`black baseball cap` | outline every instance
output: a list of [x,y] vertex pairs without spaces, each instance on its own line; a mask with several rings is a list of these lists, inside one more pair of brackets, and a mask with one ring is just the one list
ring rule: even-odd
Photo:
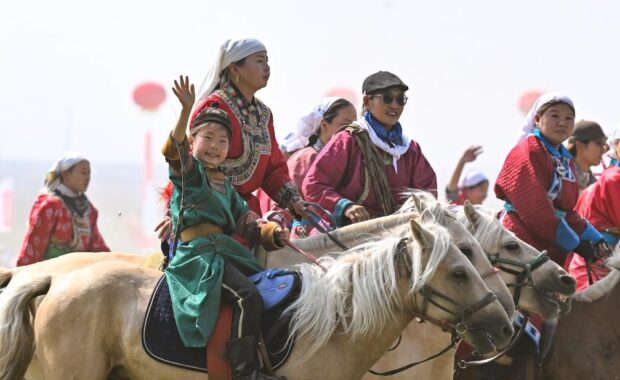
[[385,71],[379,71],[365,78],[362,87],[362,91],[364,94],[368,94],[392,87],[399,87],[403,89],[403,91],[407,91],[409,88],[399,77],[392,73]]

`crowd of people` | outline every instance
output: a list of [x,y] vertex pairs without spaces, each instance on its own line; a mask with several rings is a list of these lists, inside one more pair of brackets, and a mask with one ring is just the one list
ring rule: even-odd
[[[438,196],[436,173],[417,142],[405,133],[399,120],[407,103],[409,86],[396,74],[381,70],[368,76],[362,84],[363,103],[360,112],[345,98],[324,98],[301,117],[296,131],[278,144],[271,109],[254,95],[268,84],[270,72],[266,47],[256,39],[227,40],[221,47],[196,99],[195,87],[186,76],[175,81],[173,90],[183,109],[162,151],[169,165],[169,217],[161,226],[164,238],[172,235],[170,261],[165,271],[179,333],[187,347],[204,347],[211,334],[216,314],[202,311],[218,309],[221,298],[236,300],[242,308],[239,338],[229,344],[229,358],[236,378],[275,378],[259,373],[257,351],[262,303],[254,285],[245,277],[261,269],[251,250],[258,242],[268,249],[282,248],[290,239],[315,234],[306,202],[312,202],[333,215],[334,228],[394,213],[404,200],[402,193],[408,189],[421,189]],[[537,249],[547,251],[552,260],[571,269],[582,288],[588,285],[584,266],[610,254],[620,235],[620,143],[620,128],[607,135],[595,121],[575,121],[577,107],[567,95],[549,92],[538,99],[524,120],[520,141],[509,152],[493,187],[494,195],[505,203],[499,217],[506,228]],[[32,208],[29,227],[17,264],[25,265],[75,251],[109,251],[97,227],[97,211],[85,196],[90,178],[89,160],[73,152],[62,157],[48,173],[44,189]],[[486,198],[491,180],[481,171],[468,167],[482,152],[482,147],[475,145],[465,149],[445,189],[446,202],[481,204]],[[273,211],[285,214],[284,225],[266,220],[265,214]],[[605,168],[597,179],[590,168],[601,165]],[[604,267],[595,265],[595,277],[605,276]]]

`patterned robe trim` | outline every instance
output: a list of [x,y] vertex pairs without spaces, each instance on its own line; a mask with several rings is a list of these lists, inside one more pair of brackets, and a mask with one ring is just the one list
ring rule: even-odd
[[[83,251],[88,248],[83,245],[83,241],[89,241],[91,234],[90,215],[91,209],[90,206],[82,216],[72,211],[71,216],[73,231],[73,237],[72,241],[68,243],[56,238],[55,236],[51,236],[48,249],[53,248],[57,249],[65,253]],[[71,210],[71,209],[64,200],[63,197],[59,197],[67,209]]]
[[269,108],[257,98],[254,98],[252,103],[247,103],[239,96],[233,86],[229,85],[222,89],[215,91],[213,95],[217,96],[229,106],[241,126],[241,130],[243,145],[242,153],[238,158],[230,159],[226,159],[222,165],[222,169],[231,182],[236,186],[246,183],[253,175],[257,167],[261,155],[271,155],[271,144],[268,126],[271,116],[271,112]]
[[300,194],[299,190],[293,181],[288,181],[290,182],[286,182],[278,192],[276,202],[280,207],[285,208],[289,208],[289,210],[292,210],[292,204],[303,199]]
[[243,214],[237,219],[236,223],[237,233],[247,241],[254,245],[261,240],[261,225],[264,221],[260,217],[259,215],[249,209],[247,212]]

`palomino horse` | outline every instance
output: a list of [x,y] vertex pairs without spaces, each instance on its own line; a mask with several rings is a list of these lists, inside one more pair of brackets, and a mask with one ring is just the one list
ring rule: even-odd
[[[300,297],[291,307],[293,313],[293,330],[297,338],[290,359],[276,372],[291,379],[313,379],[317,377],[344,379],[359,379],[389,347],[411,320],[422,311],[429,318],[467,324],[466,332],[462,336],[484,353],[507,344],[513,331],[510,319],[471,264],[460,252],[445,229],[431,221],[423,220],[421,225],[412,220],[409,238],[391,237],[361,245],[336,258],[326,257],[321,259],[326,273],[308,263],[300,266],[304,280]],[[37,359],[28,371],[28,378],[65,379],[70,378],[83,379],[127,378],[136,379],[205,379],[204,374],[176,368],[157,362],[146,355],[140,344],[142,321],[150,295],[162,272],[124,262],[107,261],[53,277],[39,275],[30,280],[17,276],[7,287],[0,300],[0,346],[4,352],[0,357],[0,377],[4,379],[18,379],[23,377],[33,355],[33,334],[27,306],[36,295],[45,295],[39,305],[34,325],[35,354]],[[429,302],[428,295],[432,298],[442,294],[461,303],[453,315]],[[464,319],[464,311],[469,307],[474,312]],[[439,297],[431,301],[442,304],[446,299]],[[430,305],[423,311],[418,308],[422,304]]]
[[[511,270],[523,272],[525,264],[533,262],[540,253],[505,229],[491,210],[480,207],[474,208],[468,204],[462,207],[448,206],[443,205],[427,193],[414,191],[411,200],[417,210],[430,210],[439,223],[445,226],[452,232],[459,228],[452,226],[454,218],[450,215],[456,214],[457,219],[471,232],[487,254],[510,260],[515,263],[509,266]],[[575,281],[560,267],[549,260],[532,272],[532,283],[522,289],[517,305],[519,309],[539,313],[548,318],[554,318],[569,305],[559,300],[575,292]],[[442,332],[439,328],[430,324],[411,323],[403,333],[399,346],[387,353],[371,368],[376,371],[381,372],[395,369],[410,363],[428,358],[438,353],[450,344],[451,336]],[[413,378],[447,380],[453,378],[454,358],[454,351],[450,351],[432,360],[390,377],[392,379],[409,379]],[[508,284],[516,284],[515,275],[502,271],[499,276]],[[463,252],[474,250],[473,246],[465,240],[457,243]],[[427,337],[424,345],[414,344],[415,339],[422,337]],[[479,268],[476,262],[477,256],[469,255],[475,266]],[[377,379],[380,377],[369,374],[364,379]],[[411,205],[404,204],[403,210],[411,209]]]
[[[588,288],[572,296],[572,307],[570,313],[560,318],[550,351],[539,368],[532,345],[521,347],[513,357],[515,365],[504,378],[508,380],[553,380],[557,379],[568,380],[579,380],[583,379],[600,380],[620,379],[620,315],[618,305],[620,297],[620,249],[616,247],[614,255],[606,261],[606,266],[611,270],[605,277]],[[477,378],[475,373],[468,378]]]
[[[499,223],[490,216],[480,215],[470,205],[460,209],[460,216],[484,244],[487,252],[496,252],[502,257],[513,257],[518,262],[529,262],[537,253],[531,247],[524,245],[501,227]],[[412,361],[428,357],[436,353],[449,343],[449,336],[430,325],[414,323],[410,325],[404,333],[402,342],[398,349],[387,354],[374,369],[379,370],[392,369]],[[467,254],[480,272],[488,272],[489,265],[483,254],[479,253],[479,246],[462,225],[455,223],[449,212],[443,211],[441,205],[433,198],[421,192],[415,192],[412,199],[417,199],[417,209],[429,209],[449,230],[460,249]],[[53,260],[40,263],[28,267],[43,273],[57,273],[74,269],[96,261],[116,259],[134,262],[139,265],[144,258],[135,255],[119,254],[111,254],[75,253]],[[335,234],[347,244],[364,235],[373,235],[381,232],[385,233],[391,229],[409,219],[414,214],[410,213],[380,218],[340,229]],[[403,373],[402,377],[420,374],[421,378],[446,378],[451,375],[453,356],[448,353],[437,359]],[[336,248],[334,244],[323,235],[316,237],[295,241],[300,248],[311,251],[318,256]],[[546,278],[551,280],[548,288],[553,290],[554,284],[561,293],[561,272],[553,263],[547,263],[539,268],[534,274],[536,283],[542,283]],[[268,262],[273,266],[283,266],[292,262],[299,262],[302,257],[289,249],[289,252],[276,251],[268,256]],[[497,287],[497,276],[486,278],[487,285],[497,293],[505,308],[511,313],[514,307],[503,286]],[[402,211],[412,210],[413,204],[403,206]],[[424,344],[420,344],[420,339],[424,339]],[[533,310],[539,311],[535,304]],[[510,277],[504,281],[513,281]]]

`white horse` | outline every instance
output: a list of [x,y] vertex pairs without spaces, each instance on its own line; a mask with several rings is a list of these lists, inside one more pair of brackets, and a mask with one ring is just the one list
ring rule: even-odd
[[[426,219],[422,226],[411,220],[411,237],[405,245],[399,236],[364,244],[336,258],[322,258],[326,273],[311,265],[301,265],[304,281],[301,297],[292,307],[297,340],[290,358],[276,373],[292,380],[317,378],[359,379],[384,352],[414,317],[422,311],[427,317],[452,323],[465,322],[468,327],[463,337],[484,352],[506,345],[513,332],[511,322],[499,302],[495,300],[475,269],[461,253],[444,228]],[[105,261],[52,277],[41,274],[16,276],[9,284],[0,298],[0,379],[22,379],[34,353],[35,359],[27,374],[28,379],[94,379],[117,378],[146,379],[203,379],[206,375],[165,365],[148,357],[140,345],[142,319],[152,290],[162,273],[119,261]],[[461,302],[455,316],[431,304],[423,312],[418,305],[428,304],[421,294],[443,295]],[[43,294],[34,323],[34,342],[27,308],[34,296]],[[462,312],[466,307],[475,305],[472,316]],[[438,297],[434,302],[443,303],[444,298]],[[422,288],[434,291],[421,293]]]

